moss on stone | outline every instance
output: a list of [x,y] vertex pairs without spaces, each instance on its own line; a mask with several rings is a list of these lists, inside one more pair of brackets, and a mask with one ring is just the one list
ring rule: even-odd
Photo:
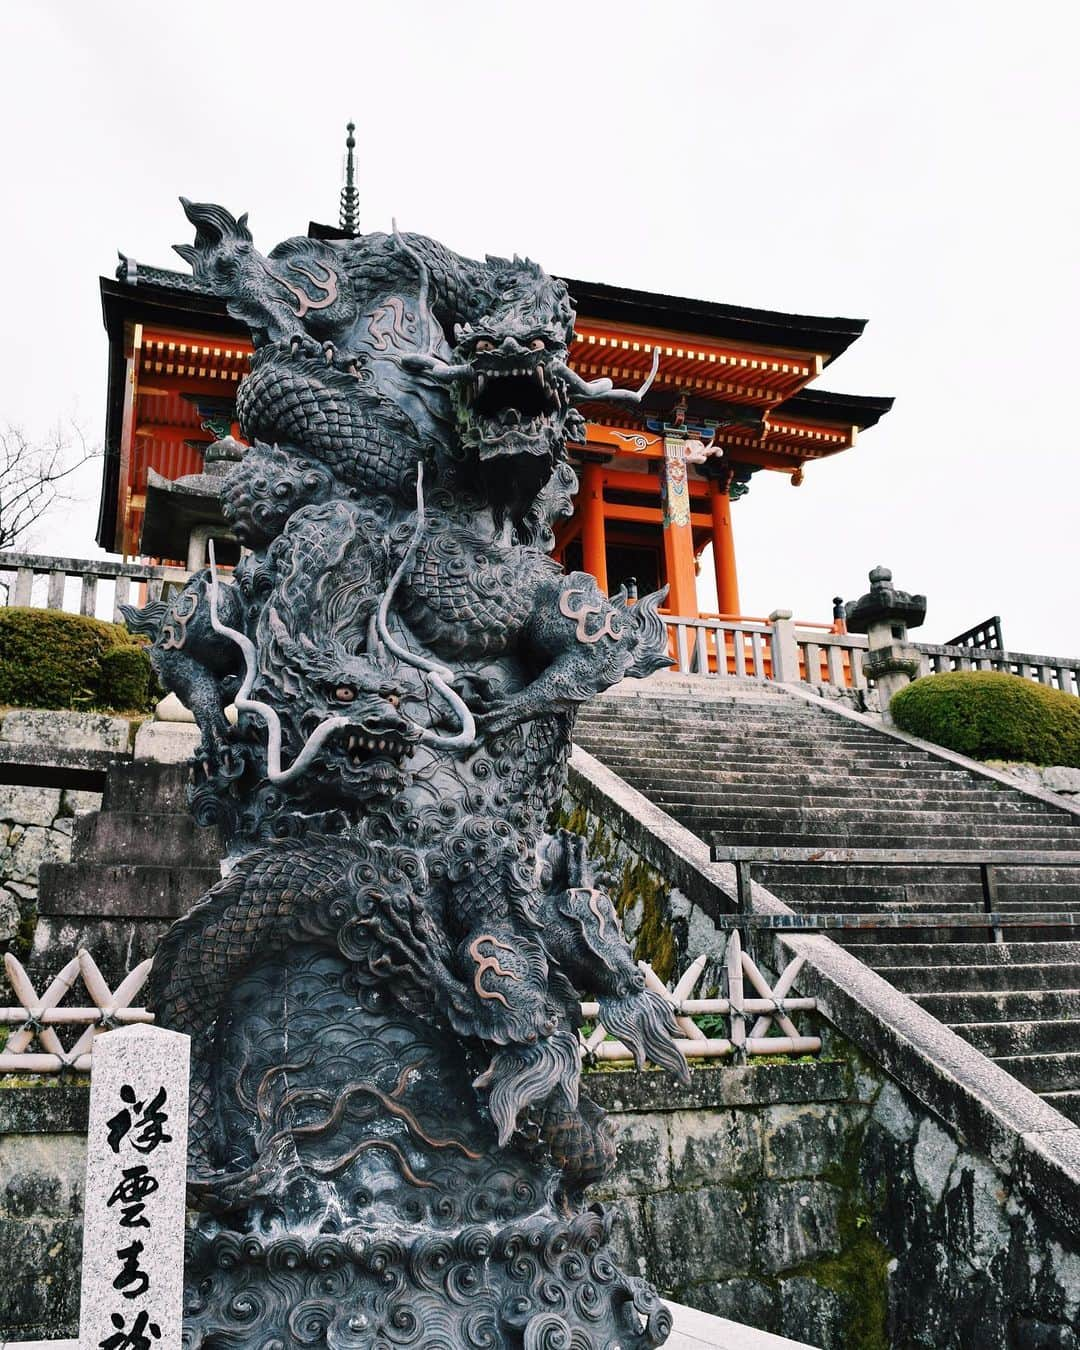
[[676,938],[668,919],[671,888],[648,864],[628,853],[601,820],[591,815],[583,805],[567,797],[553,819],[551,828],[563,828],[586,838],[590,855],[603,869],[616,875],[618,881],[612,886],[611,897],[620,919],[640,905],[641,918],[634,942],[634,959],[648,961],[660,979],[667,982],[675,975],[678,955]]

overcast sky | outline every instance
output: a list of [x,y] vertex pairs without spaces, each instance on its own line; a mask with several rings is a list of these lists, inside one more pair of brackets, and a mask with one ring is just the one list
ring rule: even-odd
[[[96,279],[114,271],[117,247],[143,262],[182,267],[169,245],[191,238],[177,194],[247,210],[261,248],[337,216],[345,120],[357,120],[362,229],[385,229],[392,218],[468,254],[521,251],[568,276],[758,307],[870,319],[865,336],[819,378],[820,388],[897,397],[896,408],[851,451],[808,468],[802,488],[762,471],[734,512],[743,606],[750,615],[788,606],[802,619],[828,619],[832,594],[859,595],[871,565],[890,564],[899,585],[930,597],[924,639],[940,641],[996,612],[1012,649],[1079,656],[1080,469],[1075,413],[1080,6],[1073,0],[974,0],[729,3],[537,0],[533,3],[270,3],[9,3],[0,12],[5,320],[0,331],[0,420],[42,437],[60,420],[75,419],[96,442],[104,435],[106,348]],[[78,505],[55,513],[32,540],[39,548],[93,558],[99,470],[80,478]]]

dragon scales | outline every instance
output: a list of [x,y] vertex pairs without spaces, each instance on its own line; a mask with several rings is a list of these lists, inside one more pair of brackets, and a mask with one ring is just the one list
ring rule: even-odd
[[128,626],[151,637],[159,679],[194,711],[202,733],[191,797],[197,819],[220,826],[228,843],[227,875],[170,929],[155,958],[148,999],[161,1024],[193,1036],[185,1344],[191,1347],[523,1347],[540,1350],[659,1346],[671,1321],[651,1286],[619,1270],[608,1249],[610,1220],[583,1196],[614,1160],[610,1124],[580,1089],[580,993],[598,996],[604,1025],[639,1055],[685,1079],[669,1005],[644,987],[608,894],[580,836],[548,827],[564,778],[577,705],[627,675],[644,676],[668,664],[659,593],[631,606],[550,560],[554,523],[569,514],[577,483],[564,444],[583,437],[580,402],[641,398],[576,376],[566,364],[575,314],[565,287],[527,259],[470,261],[419,235],[374,234],[331,243],[294,238],[260,255],[245,224],[220,207],[183,202],[197,238],[178,251],[251,333],[256,350],[236,404],[248,447],[223,487],[224,511],[245,552],[228,582],[211,565],[170,600],[127,612]]

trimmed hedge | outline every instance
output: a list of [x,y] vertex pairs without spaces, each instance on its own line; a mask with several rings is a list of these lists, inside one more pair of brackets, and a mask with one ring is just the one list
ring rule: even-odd
[[146,649],[134,641],[123,626],[60,611],[13,607],[0,609],[0,704],[45,708],[84,709],[142,709],[148,707],[151,687],[151,667]]
[[946,673],[922,677],[895,694],[889,708],[898,727],[916,736],[977,759],[999,759],[1045,765],[1080,767],[1080,697],[1002,672],[975,671]]

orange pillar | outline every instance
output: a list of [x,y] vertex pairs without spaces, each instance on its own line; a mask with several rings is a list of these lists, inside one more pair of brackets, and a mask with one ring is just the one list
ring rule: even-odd
[[669,435],[665,439],[665,457],[663,491],[663,527],[666,573],[669,590],[666,605],[671,613],[683,617],[695,617],[699,615],[696,584],[696,573],[690,512],[690,502],[683,442],[683,438]]
[[603,489],[604,466],[600,463],[586,461],[582,471],[582,487],[579,499],[582,527],[583,570],[595,577],[601,590],[607,594],[608,586]]
[[718,480],[711,479],[709,485],[713,532],[713,550],[719,613],[726,615],[739,615],[741,611],[731,515],[731,502],[729,494]]

